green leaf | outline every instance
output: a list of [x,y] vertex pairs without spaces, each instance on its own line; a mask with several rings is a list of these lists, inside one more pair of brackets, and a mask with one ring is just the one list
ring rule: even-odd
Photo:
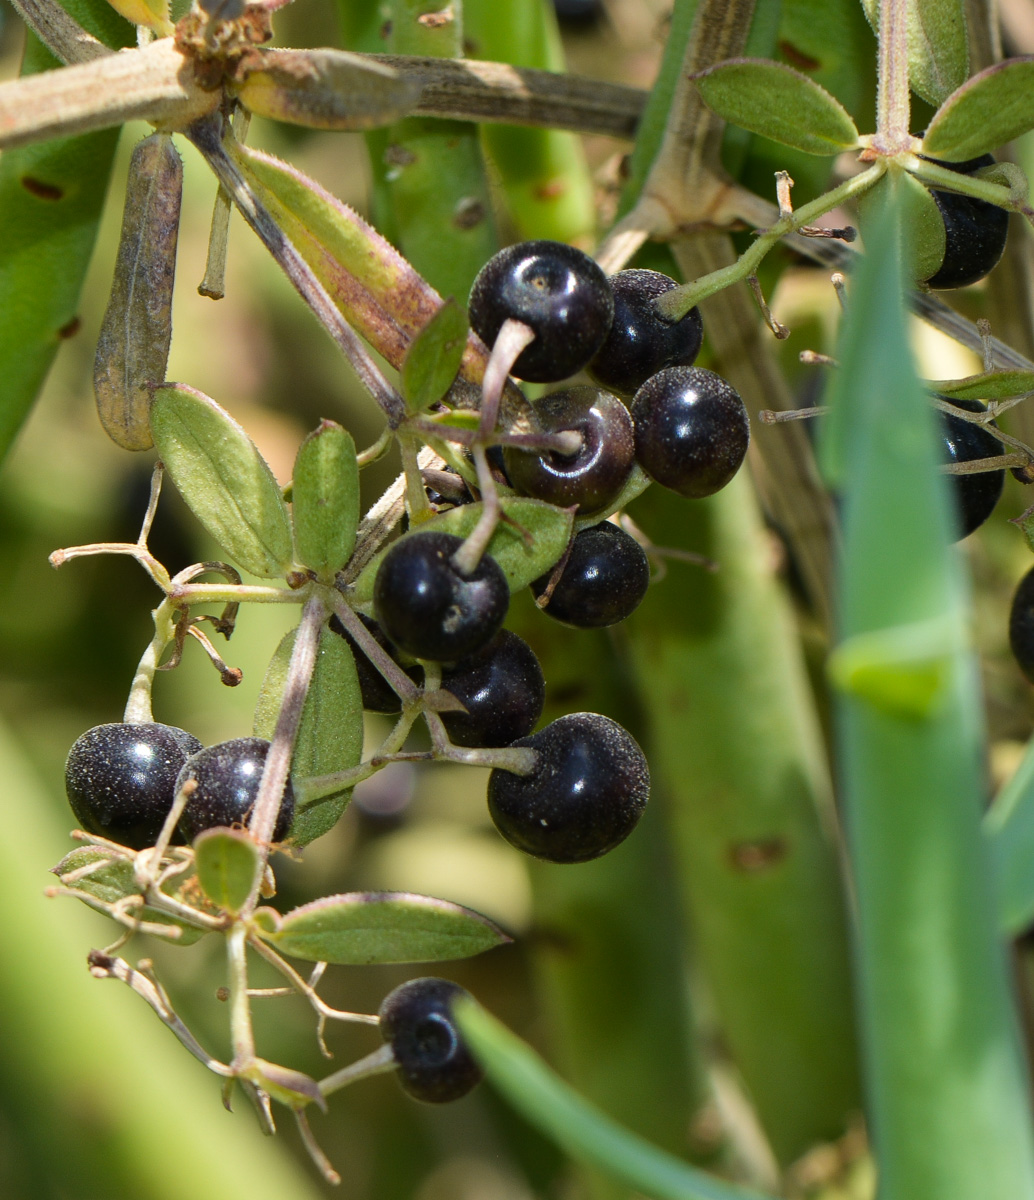
[[529,1047],[470,998],[461,997],[454,1001],[453,1011],[465,1039],[483,1067],[489,1080],[530,1123],[576,1158],[598,1168],[654,1200],[764,1200],[761,1194],[712,1177],[647,1142],[644,1138],[619,1125],[569,1087]]
[[193,842],[198,880],[203,891],[210,901],[219,908],[236,916],[248,899],[258,865],[258,853],[254,842],[247,831],[227,828],[214,828],[203,831]]
[[[905,208],[905,224],[910,233],[904,248],[907,269],[912,279],[925,280],[934,275],[943,263],[946,246],[945,225],[935,200],[928,189],[911,175],[905,174],[901,177],[902,202]],[[884,176],[876,185],[861,197],[858,203],[859,223],[864,238],[872,223],[874,213],[881,213],[887,189],[892,185],[888,176]]]
[[947,399],[961,399],[991,401],[1021,396],[1034,391],[1034,371],[1004,370],[953,380],[926,381],[926,386],[932,393]]
[[401,390],[411,411],[420,412],[442,399],[458,373],[469,332],[469,323],[463,310],[450,298],[413,341],[403,361],[401,372]]
[[983,827],[990,844],[997,886],[999,929],[1007,937],[1016,937],[1025,931],[1034,919],[1034,739],[1030,739],[1022,760],[1011,778],[1001,789],[984,818]]
[[[557,562],[566,549],[573,530],[573,514],[541,501],[511,496],[501,499],[502,511],[532,538],[528,546],[518,528],[501,522],[494,533],[487,550],[503,571],[512,593],[527,586]],[[443,532],[464,538],[473,531],[483,507],[479,502],[454,508],[423,523],[405,537],[417,532]],[[374,580],[381,561],[390,548],[384,548],[364,569],[355,582],[352,597],[354,605],[365,608],[372,604]]]
[[[361,759],[363,738],[362,702],[354,660],[345,640],[325,626],[321,632],[315,667],[304,707],[292,764],[292,777],[297,779],[334,773],[355,767]],[[274,732],[295,635],[293,629],[282,640],[273,656],[263,681],[254,719],[254,731],[257,736],[271,738]],[[295,845],[305,845],[329,830],[336,823],[351,797],[351,788],[296,807],[289,835]]]
[[[127,898],[142,895],[134,875],[133,863],[129,859],[115,858],[103,847],[89,846],[71,851],[52,871],[65,885],[94,899],[105,905],[112,905]],[[189,945],[198,940],[206,931],[187,924],[171,915],[147,905],[141,905],[132,912],[143,921],[169,926],[173,932],[165,939],[178,945]],[[94,866],[94,870],[77,878],[66,878],[71,874]],[[172,885],[168,885],[163,889],[175,897],[177,893]]]
[[[969,72],[968,40],[964,0],[908,0],[907,15],[908,26],[907,33],[909,80],[912,90],[932,105],[937,105],[964,82]],[[862,0],[866,15],[875,31],[879,29],[879,0]]]
[[1034,550],[1034,515],[1030,515],[1024,514],[1011,520],[1017,525],[1023,533],[1028,545],[1033,552]]
[[211,399],[186,385],[172,384],[155,390],[150,417],[155,442],[164,465],[192,511],[233,561],[259,577],[278,577],[291,570],[292,554],[290,523],[279,485],[262,456],[241,426]]
[[256,69],[248,70],[236,94],[241,103],[254,113],[288,123],[329,130],[360,130],[386,124],[403,116],[417,103],[422,85],[414,78],[401,75],[389,66],[359,55],[333,49],[293,50],[262,50],[255,57]]
[[707,106],[726,121],[803,152],[818,155],[836,155],[857,145],[859,134],[850,116],[840,103],[817,83],[786,65],[765,59],[735,58],[718,64],[692,76]]
[[282,917],[276,932],[262,932],[263,937],[285,953],[301,959],[351,965],[447,961],[475,955],[512,940],[485,917],[451,902],[403,892],[359,893],[328,896],[293,910]]
[[976,74],[946,98],[931,120],[923,140],[923,153],[950,161],[963,161],[991,151],[1034,127],[1034,56],[1004,60]]
[[298,561],[328,580],[346,563],[353,550],[359,515],[359,474],[354,443],[348,432],[334,422],[326,420],[302,442],[295,461],[292,490],[292,511],[295,545]]

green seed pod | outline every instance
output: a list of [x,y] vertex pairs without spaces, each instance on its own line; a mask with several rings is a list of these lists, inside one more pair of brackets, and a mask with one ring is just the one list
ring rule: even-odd
[[171,315],[182,185],[182,163],[169,135],[159,132],[140,141],[131,158],[120,242],[111,294],[101,328],[94,365],[94,386],[100,420],[112,441],[129,450],[146,450],[153,444],[149,423],[150,385],[164,382],[172,330]]

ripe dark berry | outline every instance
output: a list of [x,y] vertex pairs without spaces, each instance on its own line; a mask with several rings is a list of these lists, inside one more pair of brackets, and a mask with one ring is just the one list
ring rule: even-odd
[[[245,827],[250,820],[270,743],[264,738],[244,737],[211,746],[191,756],[184,764],[176,781],[177,789],[190,779],[198,783],[185,808],[179,827],[186,839],[191,841],[204,830],[216,827]],[[294,793],[288,780],[271,840],[278,842],[287,837],[294,811]]]
[[390,1045],[397,1064],[399,1081],[404,1090],[416,1099],[432,1103],[444,1103],[458,1099],[469,1092],[482,1079],[482,1072],[462,1038],[452,1015],[451,1004],[457,997],[469,995],[459,984],[439,978],[425,977],[408,981],[389,993],[380,1006],[379,1017],[381,1035]]
[[1021,580],[1014,595],[1010,614],[1009,637],[1012,652],[1023,674],[1030,682],[1034,684],[1034,569],[1030,569]]
[[513,743],[517,747],[531,747],[541,754],[535,772],[524,777],[498,768],[491,772],[488,787],[488,809],[501,835],[514,846],[534,856],[562,864],[593,860],[614,848],[629,835],[643,813],[649,794],[649,771],[645,757],[634,739],[619,724],[599,714],[575,713],[560,718],[538,732]]
[[517,491],[562,507],[577,505],[579,513],[592,513],[604,507],[620,493],[632,468],[635,454],[634,431],[627,408],[616,396],[596,388],[581,386],[556,392],[537,401],[534,405],[542,430],[547,433],[575,431],[582,435],[582,446],[574,455],[564,455],[551,451],[541,452],[505,447],[503,456],[508,477]]
[[[959,288],[976,282],[988,274],[998,262],[1005,248],[1008,228],[1008,212],[984,200],[931,188],[931,194],[936,203],[945,226],[946,242],[944,260],[938,271],[925,282],[932,289]],[[995,161],[989,153],[974,159],[956,163],[930,158],[929,162],[962,174],[971,174]]]
[[78,738],[70,750],[64,771],[68,801],[83,830],[137,850],[153,846],[176,795],[176,777],[189,756],[203,748],[200,741],[184,730],[157,723],[132,724],[110,723],[91,728]]
[[[1003,469],[977,473],[951,476],[954,494],[956,498],[961,529],[958,538],[966,537],[976,529],[990,516],[1003,492],[1005,473]],[[963,462],[999,456],[1003,453],[1003,445],[988,430],[957,417],[941,413],[945,462]],[[972,412],[980,412],[984,410],[979,401],[962,401],[951,399],[954,405]]]
[[[565,566],[543,611],[561,622],[580,628],[604,627],[620,622],[632,613],[646,594],[650,577],[649,565],[645,552],[636,540],[613,523],[605,522],[577,533]],[[541,596],[549,584],[552,571],[533,581],[531,586],[536,597]]]
[[614,301],[606,276],[595,262],[581,251],[562,243],[542,240],[525,242],[504,249],[490,259],[477,275],[470,294],[469,313],[472,327],[487,345],[492,346],[505,320],[513,318],[532,328],[536,339],[520,353],[511,372],[520,379],[547,383],[569,377],[585,366],[603,343],[613,317]]
[[485,649],[442,671],[441,687],[453,694],[466,707],[467,712],[443,712],[441,716],[450,738],[455,744],[467,747],[502,747],[531,732],[541,714],[545,697],[545,683],[538,659],[525,640],[504,628]]
[[710,371],[693,367],[674,367],[663,370],[647,381],[637,392],[631,408],[635,431],[635,454],[640,465],[654,480],[686,497],[701,498],[717,492],[731,480],[743,462],[749,442],[749,419],[742,399],[727,381]]
[[[353,654],[364,710],[378,714],[393,715],[401,712],[401,699],[347,631],[337,616],[333,616],[329,623],[329,628],[345,640]],[[377,642],[394,661],[398,663],[397,651],[377,622],[360,612],[357,616]],[[418,685],[423,683],[423,673],[419,667],[402,668]]]
[[453,662],[474,653],[491,640],[501,626],[508,607],[509,592],[505,577],[495,560],[485,554],[472,574],[463,577],[450,561],[463,540],[451,534],[420,531],[397,541],[383,558],[374,583],[374,600],[376,615],[385,632],[400,648],[418,658]]
[[603,387],[625,397],[630,397],[653,375],[667,367],[693,365],[701,347],[703,330],[699,309],[694,307],[679,321],[666,320],[655,308],[654,299],[678,286],[674,280],[659,272],[642,269],[628,269],[610,277],[615,303],[614,317],[607,338],[587,368],[593,379]]

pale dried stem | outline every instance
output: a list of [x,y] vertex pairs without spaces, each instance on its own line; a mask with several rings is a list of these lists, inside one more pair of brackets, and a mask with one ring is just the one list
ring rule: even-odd
[[71,18],[54,0],[10,0],[11,4],[21,16],[27,25],[55,56],[65,63],[82,63],[115,53]]

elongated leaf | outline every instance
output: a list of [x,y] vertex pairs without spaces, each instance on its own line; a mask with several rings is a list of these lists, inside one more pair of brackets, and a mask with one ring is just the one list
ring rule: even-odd
[[246,830],[214,828],[202,832],[194,842],[195,861],[200,885],[205,894],[214,905],[232,914],[239,912],[249,896],[258,863],[258,853],[254,842]]
[[963,161],[991,151],[1034,127],[1034,55],[1006,60],[978,73],[947,97],[930,122],[923,140],[923,152],[950,161]]
[[[503,570],[512,593],[526,586],[559,560],[571,537],[574,522],[571,513],[537,500],[505,496],[502,500],[502,511],[520,528],[500,522],[486,550]],[[466,538],[473,530],[482,512],[482,504],[477,503],[454,508],[421,524],[417,532],[443,532]],[[381,561],[387,552],[386,547],[366,566],[354,584],[353,601],[359,608],[372,604],[374,580]],[[532,539],[529,547],[519,529],[528,533]]]
[[[907,0],[909,83],[915,92],[930,104],[937,105],[964,82],[969,72],[969,57],[965,7],[965,0]],[[874,30],[879,30],[879,0],[862,0],[868,18]]]
[[172,305],[183,176],[182,162],[168,134],[153,134],[136,145],[130,162],[120,242],[110,297],[101,327],[94,365],[94,389],[101,423],[113,441],[127,450],[144,450],[154,445],[149,422],[151,385],[164,383],[172,332]]
[[262,456],[241,426],[211,399],[186,385],[176,384],[156,389],[151,408],[151,428],[163,463],[192,511],[233,561],[259,577],[278,577],[289,571],[292,560],[291,530],[280,487]]
[[1034,391],[1034,371],[1006,370],[971,376],[963,379],[928,381],[926,386],[934,394],[950,399],[997,400],[1020,396]]
[[401,388],[410,410],[420,412],[443,398],[458,372],[468,337],[469,323],[462,309],[450,298],[413,341],[403,361],[401,373]]
[[835,155],[856,145],[859,136],[851,117],[839,102],[817,83],[786,65],[765,59],[734,58],[693,75],[705,103],[719,116],[733,124],[809,154]]
[[352,965],[364,964],[444,961],[472,956],[512,940],[485,917],[451,902],[407,893],[351,893],[326,897],[291,911],[282,918],[275,932],[263,932],[262,936],[283,952],[301,959]]
[[354,443],[348,432],[334,422],[325,421],[303,441],[295,461],[292,492],[292,514],[296,552],[300,563],[325,577],[330,577],[345,564],[352,552],[359,516],[359,474]]
[[[292,765],[292,776],[297,779],[334,773],[354,767],[361,759],[363,736],[362,702],[354,660],[346,642],[325,627],[322,631],[313,675],[306,698]],[[272,738],[285,684],[295,634],[292,630],[281,642],[273,656],[263,681],[254,719],[254,731],[257,736]],[[297,845],[305,845],[329,830],[336,823],[351,797],[350,788],[296,807],[289,838]]]
[[419,82],[371,59],[339,50],[320,49],[316,50],[264,50],[255,60],[256,66],[248,71],[236,94],[243,105],[254,113],[288,123],[329,130],[362,130],[386,124],[403,116],[415,105],[421,90]]
[[997,888],[999,927],[1002,933],[1010,937],[1019,936],[1034,920],[1034,740],[1032,738],[1018,767],[1010,779],[1002,788],[984,818],[983,829],[989,840],[994,863]]
[[710,1176],[649,1144],[646,1140],[620,1126],[581,1097],[547,1067],[541,1057],[471,999],[459,998],[454,1003],[454,1014],[466,1040],[484,1068],[488,1078],[529,1122],[575,1157],[597,1167],[654,1200],[765,1200],[760,1194]]

